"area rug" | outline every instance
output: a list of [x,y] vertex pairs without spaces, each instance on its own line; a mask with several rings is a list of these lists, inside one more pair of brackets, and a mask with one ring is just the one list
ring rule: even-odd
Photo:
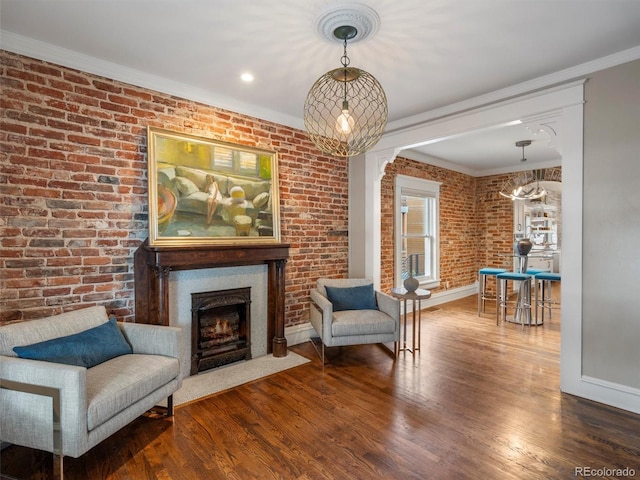
[[238,362],[185,378],[181,388],[173,394],[175,406],[186,404],[207,396],[259,379],[309,362],[309,360],[299,355],[289,351],[285,357],[274,357],[270,354],[246,361]]

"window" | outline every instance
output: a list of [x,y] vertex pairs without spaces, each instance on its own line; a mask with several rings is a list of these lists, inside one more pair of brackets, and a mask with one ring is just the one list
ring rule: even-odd
[[238,152],[238,157],[237,168],[239,172],[244,173],[248,173],[252,175],[257,175],[258,165],[258,157],[256,154],[247,152]]
[[395,284],[400,287],[404,279],[408,278],[410,274],[419,280],[422,288],[433,288],[439,286],[439,182],[398,175],[396,179],[395,194],[396,241],[395,250],[396,270],[395,277]]
[[227,171],[243,175],[254,176],[259,176],[259,168],[258,155],[254,153],[238,151],[228,148],[216,146],[212,151],[212,157],[211,168],[218,170]]

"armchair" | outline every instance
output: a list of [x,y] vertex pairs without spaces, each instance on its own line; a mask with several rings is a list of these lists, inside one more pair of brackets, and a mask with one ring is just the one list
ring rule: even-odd
[[[173,327],[130,323],[118,323],[109,319],[104,306],[94,306],[46,318],[0,326],[0,441],[11,443],[54,453],[54,477],[63,477],[63,456],[78,457],[145,412],[167,398],[167,416],[173,415],[172,395],[181,385],[182,380],[179,367],[181,330]],[[90,343],[96,354],[100,354],[100,348],[109,346],[105,333],[121,335],[130,353],[119,354],[105,361],[102,357],[95,366],[81,366],[88,358],[84,356],[76,363],[58,363],[54,360],[46,361],[17,356],[14,347],[43,345],[41,342],[63,342],[99,329],[98,342],[92,343],[83,336],[83,345],[76,340],[75,348],[65,344],[55,352],[64,356],[66,361],[76,361],[74,354]]]
[[[323,367],[325,362],[325,347],[380,343],[393,355],[394,361],[397,356],[400,330],[400,302],[389,295],[373,289],[372,282],[366,279],[322,279],[317,280],[317,288],[310,290],[310,321],[321,341],[321,356]],[[394,342],[393,351],[383,344]]]

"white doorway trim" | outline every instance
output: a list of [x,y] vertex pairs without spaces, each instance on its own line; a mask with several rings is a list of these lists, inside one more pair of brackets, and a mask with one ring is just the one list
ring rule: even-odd
[[558,148],[562,155],[563,241],[562,269],[563,274],[561,344],[561,391],[583,396],[582,379],[582,271],[583,120],[584,80],[563,85],[433,120],[385,134],[373,150],[350,161],[350,176],[357,174],[364,184],[351,204],[349,218],[358,216],[358,226],[350,229],[350,245],[358,245],[357,249],[350,247],[350,274],[363,275],[373,280],[376,286],[380,285],[381,234],[380,189],[385,166],[394,160],[402,150],[426,143],[483,129],[511,123],[518,120],[525,124],[538,123],[542,126],[553,121],[562,132]]

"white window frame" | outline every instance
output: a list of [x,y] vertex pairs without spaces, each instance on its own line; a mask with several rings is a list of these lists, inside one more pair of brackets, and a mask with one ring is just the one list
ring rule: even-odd
[[431,238],[433,247],[430,260],[432,267],[431,276],[423,277],[416,277],[420,282],[420,287],[428,289],[438,287],[440,283],[440,261],[439,252],[440,234],[439,211],[439,195],[441,182],[434,181],[402,175],[397,175],[395,181],[395,233],[394,237],[395,263],[395,277],[394,282],[396,287],[401,287],[403,282],[402,275],[402,196],[407,195],[428,197],[434,199],[431,214],[432,218],[431,229],[428,233]]

